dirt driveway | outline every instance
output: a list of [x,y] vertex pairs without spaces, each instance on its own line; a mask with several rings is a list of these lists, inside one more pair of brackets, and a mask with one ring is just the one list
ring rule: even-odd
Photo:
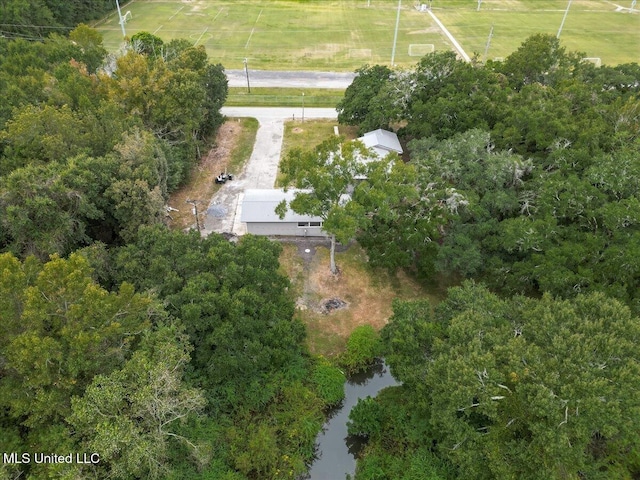
[[[252,117],[258,119],[259,125],[252,155],[241,173],[232,180],[225,183],[214,195],[207,208],[202,234],[206,236],[210,233],[232,233],[236,235],[242,235],[246,233],[246,226],[240,222],[242,200],[245,189],[256,188],[272,189],[276,179],[281,152],[285,120],[292,120],[297,113],[296,109],[286,108],[224,107],[221,112],[228,117]],[[305,113],[305,118],[327,118],[332,119],[337,117],[336,110],[328,108],[306,108]]]

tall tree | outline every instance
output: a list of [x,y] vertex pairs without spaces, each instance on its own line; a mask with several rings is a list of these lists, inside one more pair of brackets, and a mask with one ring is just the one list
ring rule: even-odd
[[74,397],[72,412],[69,418],[85,449],[100,454],[100,464],[97,468],[104,476],[112,478],[165,478],[172,471],[168,461],[170,449],[175,442],[185,445],[196,457],[200,454],[199,447],[177,432],[178,423],[198,414],[206,403],[201,392],[188,386],[184,381],[184,372],[189,360],[190,347],[186,336],[174,327],[165,326],[145,335],[140,346],[122,368],[107,375],[97,375],[82,397]]
[[353,81],[346,90],[344,98],[337,104],[338,120],[341,124],[358,125],[361,131],[366,131],[381,128],[388,128],[393,116],[393,103],[388,102],[395,99],[386,88],[391,84],[400,84],[394,80],[395,73],[386,66],[377,65],[371,66],[366,65],[355,71],[356,75]]
[[190,377],[205,389],[211,410],[226,412],[244,408],[249,405],[256,410],[270,401],[275,392],[267,387],[272,376],[298,363],[304,331],[299,321],[292,319],[294,306],[284,290],[289,281],[278,273],[279,245],[260,237],[246,237],[236,246],[216,234],[202,240],[197,233],[171,232],[164,227],[143,227],[135,243],[122,248],[116,255],[115,266],[116,283],[131,281],[141,290],[152,289],[168,303],[170,313],[182,319],[194,349],[192,356]]
[[317,146],[313,151],[294,150],[280,163],[280,168],[284,175],[283,183],[305,190],[296,191],[294,199],[289,202],[285,200],[275,209],[282,219],[288,208],[300,214],[306,214],[323,218],[323,230],[330,234],[331,241],[330,268],[333,274],[338,273],[335,261],[335,248],[336,240],[345,243],[352,239],[358,231],[367,221],[363,207],[350,196],[358,179],[364,175],[366,169],[365,162],[377,158],[361,142],[343,142],[342,138],[334,136]]
[[22,264],[9,254],[1,254],[0,267],[4,273],[1,289],[3,321],[1,351],[3,363],[3,375],[0,381],[0,403],[14,425],[19,425],[22,434],[37,451],[55,451],[55,443],[67,435],[63,419],[70,412],[72,395],[80,395],[97,373],[108,373],[122,365],[136,345],[141,332],[164,315],[160,307],[148,298],[136,294],[131,285],[123,284],[117,292],[109,293],[94,282],[87,261],[79,255],[73,254],[66,260],[55,256],[48,262],[42,265],[29,258]]
[[[435,322],[443,328],[443,334],[429,340],[420,350],[427,359],[423,364],[423,380],[408,384],[415,404],[429,418],[438,453],[458,466],[458,476],[471,479],[510,478],[567,478],[581,475],[590,478],[630,478],[640,473],[639,436],[640,401],[635,393],[640,386],[640,360],[635,347],[640,331],[638,321],[625,306],[598,293],[569,300],[557,300],[547,295],[538,300],[516,297],[502,301],[482,287],[467,284],[451,291],[451,297],[436,309]],[[405,350],[396,337],[403,332],[412,335],[406,324],[420,325],[425,321],[420,314],[412,319],[402,314],[403,325],[389,324],[383,339],[397,340],[391,351]],[[392,355],[392,368],[410,368],[413,359]]]

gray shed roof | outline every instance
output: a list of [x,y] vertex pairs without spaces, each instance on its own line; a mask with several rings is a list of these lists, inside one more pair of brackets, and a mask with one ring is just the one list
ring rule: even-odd
[[244,194],[241,217],[241,222],[281,222],[322,221],[321,217],[315,217],[307,215],[300,215],[288,209],[284,219],[281,220],[274,210],[283,199],[289,202],[293,200],[297,191],[303,192],[306,190],[299,190],[291,189],[286,192],[281,189],[247,189]]
[[385,157],[390,152],[395,152],[399,154],[403,154],[403,150],[396,134],[392,132],[382,129],[378,129],[373,131],[365,133],[364,136],[357,138],[367,147],[374,150],[380,157]]

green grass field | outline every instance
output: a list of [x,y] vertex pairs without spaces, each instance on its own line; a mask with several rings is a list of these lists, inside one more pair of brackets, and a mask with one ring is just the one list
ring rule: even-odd
[[[320,70],[351,71],[365,64],[391,64],[398,0],[221,0],[135,0],[122,6],[122,13],[132,12],[125,28],[129,37],[139,31],[149,31],[166,41],[176,38],[186,38],[198,45],[204,45],[213,61],[222,63],[227,69],[241,69],[246,57],[252,69]],[[480,11],[477,0],[432,0],[433,11],[455,37],[469,55],[477,53],[483,58],[490,29],[493,24],[493,34],[487,58],[505,57],[519,46],[524,39],[535,33],[557,34],[568,0],[483,0]],[[634,13],[629,12],[632,0],[574,0],[560,37],[566,49],[584,52],[586,57],[599,57],[605,65],[640,61],[640,4]],[[433,45],[436,51],[450,49],[451,45],[428,14],[417,10],[413,0],[403,0],[394,61],[397,66],[411,66]],[[117,50],[123,36],[115,13],[97,24],[108,50]]]
[[[568,0],[483,0],[479,12],[477,0],[434,0],[434,12],[463,47],[468,54],[478,53],[483,60],[489,34],[493,24],[493,33],[487,55],[488,59],[503,58],[509,55],[528,37],[536,33],[557,34],[568,4]],[[601,59],[602,63],[611,65],[632,62],[640,62],[640,1],[634,13],[629,12],[632,0],[573,0],[559,38],[566,50],[583,52],[586,57],[596,57]]]
[[[299,88],[252,88],[250,95],[245,87],[230,87],[225,106],[247,106],[245,105],[270,107],[274,106],[285,107],[301,107],[302,101]],[[307,88],[305,92],[304,102],[306,107],[335,108],[339,102],[344,96],[344,90],[334,89],[321,89]]]
[[[213,61],[222,63],[227,69],[243,69],[243,61],[246,57],[251,69],[266,69],[351,71],[365,64],[390,64],[396,18],[397,0],[371,0],[371,6],[367,7],[368,0],[317,0],[302,1],[282,0],[226,1],[196,0],[188,1],[172,0],[158,1],[136,0],[122,7],[122,12],[131,11],[132,17],[126,24],[127,36],[142,30],[154,33],[165,41],[175,38],[187,38],[199,45],[204,45]],[[397,65],[410,65],[420,57],[409,57],[409,43],[434,44],[437,50],[450,48],[447,41],[433,25],[429,16],[406,6],[402,11],[395,60]],[[122,36],[116,13],[97,25],[104,37],[104,44],[110,50],[118,49]]]

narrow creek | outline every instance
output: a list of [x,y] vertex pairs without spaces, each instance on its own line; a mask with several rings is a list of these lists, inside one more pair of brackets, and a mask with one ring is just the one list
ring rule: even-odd
[[344,480],[347,474],[354,476],[356,464],[356,457],[363,445],[359,437],[348,437],[347,432],[347,422],[350,411],[356,405],[359,398],[375,397],[379,391],[387,387],[400,385],[392,376],[387,365],[381,361],[366,371],[350,377],[345,384],[345,398],[340,407],[331,412],[329,420],[325,423],[323,430],[318,436],[316,442],[318,446],[317,453],[317,458],[312,464],[309,470],[308,480]]

